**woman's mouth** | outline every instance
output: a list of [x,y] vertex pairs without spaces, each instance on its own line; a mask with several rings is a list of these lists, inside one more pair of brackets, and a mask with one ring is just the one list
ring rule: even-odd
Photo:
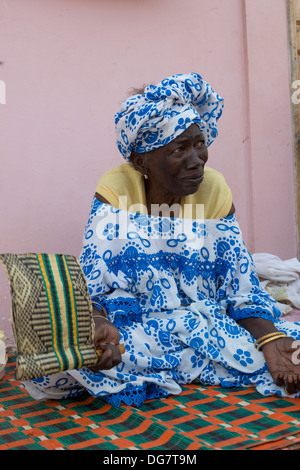
[[202,172],[201,174],[193,175],[188,176],[184,178],[184,180],[192,184],[199,184],[203,181],[204,177],[204,175]]

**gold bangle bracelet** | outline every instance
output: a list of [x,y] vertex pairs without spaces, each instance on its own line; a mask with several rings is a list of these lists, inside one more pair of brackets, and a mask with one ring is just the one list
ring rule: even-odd
[[100,318],[105,320],[109,322],[111,321],[107,318],[103,316],[99,315],[93,315],[93,319],[96,318]]
[[92,305],[94,305],[98,307],[100,307],[100,308],[104,314],[104,317],[107,318],[107,313],[103,306],[102,305],[97,303],[98,302],[92,302]]
[[261,348],[266,344],[280,338],[285,337],[286,337],[286,334],[284,333],[278,333],[277,336],[273,336],[266,339],[258,344],[256,347],[258,351],[261,351]]
[[282,332],[278,331],[275,331],[277,332],[273,332],[263,336],[255,341],[255,347],[257,347],[257,345],[263,341],[264,341],[269,338],[275,336],[276,336],[280,333]]

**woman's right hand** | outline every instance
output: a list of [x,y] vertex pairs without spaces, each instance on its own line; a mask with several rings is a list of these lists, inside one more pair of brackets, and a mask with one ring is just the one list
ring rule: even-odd
[[120,339],[120,335],[118,331],[113,324],[104,317],[94,316],[95,327],[95,331],[94,340],[95,346],[97,350],[101,349],[104,353],[100,356],[96,365],[89,367],[92,372],[96,372],[100,370],[109,369],[117,365],[122,361],[120,349],[119,350],[118,346]]

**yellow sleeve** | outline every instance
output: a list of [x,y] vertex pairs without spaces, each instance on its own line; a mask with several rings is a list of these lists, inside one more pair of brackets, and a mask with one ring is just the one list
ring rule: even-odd
[[[134,167],[128,163],[120,165],[104,174],[104,175],[100,180],[96,188],[96,192],[102,196],[113,206],[117,208],[128,210],[128,208],[136,204],[145,204],[145,193],[143,179],[141,173],[134,169]],[[126,204],[124,207],[121,202],[119,197],[126,197]]]
[[232,193],[223,175],[220,173],[213,170],[214,178],[215,182],[217,183],[212,197],[210,206],[209,207],[209,211],[212,215],[207,218],[219,218],[226,217],[230,211],[233,202],[232,197]]
[[110,173],[112,172],[108,172],[101,178],[97,185],[96,190],[95,192],[102,196],[113,206],[117,208],[119,208],[119,197],[118,193],[114,190],[115,184],[115,177]]

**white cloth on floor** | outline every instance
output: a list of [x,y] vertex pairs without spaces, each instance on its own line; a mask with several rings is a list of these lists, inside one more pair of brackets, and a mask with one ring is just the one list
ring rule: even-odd
[[279,303],[279,307],[283,314],[289,313],[293,308],[291,307],[300,308],[300,263],[298,259],[294,258],[287,260],[282,260],[277,256],[267,253],[257,253],[252,256],[255,264],[256,270],[260,280],[261,286],[266,289],[269,294]]

